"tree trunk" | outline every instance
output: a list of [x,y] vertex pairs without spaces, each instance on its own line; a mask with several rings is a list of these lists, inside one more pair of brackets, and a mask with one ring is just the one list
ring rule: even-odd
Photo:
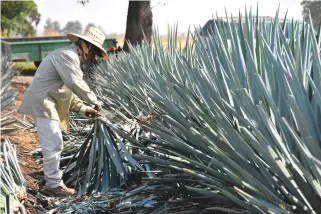
[[130,44],[135,45],[139,44],[140,45],[144,39],[144,35],[149,43],[151,42],[152,32],[152,26],[153,22],[152,17],[153,19],[150,3],[150,1],[129,1],[128,11],[127,18],[127,23],[123,50],[127,52],[129,52],[129,48],[127,42],[127,40]]

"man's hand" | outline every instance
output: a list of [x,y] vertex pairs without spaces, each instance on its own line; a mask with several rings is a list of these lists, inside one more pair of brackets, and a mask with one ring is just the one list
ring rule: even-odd
[[94,117],[98,115],[98,111],[97,111],[94,109],[90,107],[87,107],[85,111],[85,115],[86,117],[90,117],[90,118]]
[[146,123],[151,124],[156,122],[156,117],[153,115],[148,115],[146,116],[142,115],[138,117],[139,121]]
[[95,104],[94,110],[98,111],[98,112],[102,110],[102,106],[99,104]]

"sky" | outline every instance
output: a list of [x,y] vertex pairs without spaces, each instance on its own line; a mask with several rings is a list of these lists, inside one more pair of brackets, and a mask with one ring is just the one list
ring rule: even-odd
[[[192,29],[196,26],[202,26],[210,19],[214,16],[225,16],[225,7],[229,15],[238,16],[239,9],[244,15],[245,7],[249,8],[252,7],[254,12],[256,11],[256,5],[259,4],[259,16],[270,16],[274,17],[279,4],[280,6],[280,16],[283,17],[288,9],[288,18],[292,18],[302,20],[302,8],[300,4],[301,0],[152,0],[151,3],[153,15],[153,21],[154,27],[158,27],[159,33],[166,36],[168,27],[178,23],[178,33],[187,33],[189,25]],[[93,23],[102,27],[106,34],[116,33],[119,34],[124,34],[126,29],[126,23],[128,4],[128,0],[91,0],[84,6],[75,0],[34,0],[38,6],[38,10],[41,15],[41,21],[37,28],[38,34],[42,34],[44,24],[47,18],[59,21],[62,27],[69,21],[79,20],[84,27],[89,23]]]

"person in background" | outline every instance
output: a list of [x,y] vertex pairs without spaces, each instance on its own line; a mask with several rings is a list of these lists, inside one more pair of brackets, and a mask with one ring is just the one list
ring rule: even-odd
[[107,54],[103,47],[105,36],[98,28],[90,27],[85,30],[83,35],[74,34],[72,33],[67,35],[72,43],[71,45],[54,51],[47,55],[38,67],[32,82],[25,93],[24,98],[18,113],[30,115],[33,117],[38,133],[39,140],[43,156],[43,168],[46,182],[43,191],[50,195],[58,197],[74,195],[76,191],[65,186],[62,180],[62,173],[59,168],[61,155],[63,148],[63,142],[61,128],[69,134],[69,111],[74,111],[89,117],[96,116],[101,109],[101,103],[90,89],[87,84],[83,79],[83,71],[88,63],[95,59],[96,56],[104,58],[107,58]]

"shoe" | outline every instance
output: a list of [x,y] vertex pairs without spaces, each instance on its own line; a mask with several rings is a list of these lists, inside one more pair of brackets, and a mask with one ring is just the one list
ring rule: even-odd
[[62,185],[55,188],[51,188],[45,187],[42,192],[47,195],[49,196],[56,197],[62,197],[75,196],[73,195],[77,194],[76,190],[71,188],[66,187],[63,183]]

